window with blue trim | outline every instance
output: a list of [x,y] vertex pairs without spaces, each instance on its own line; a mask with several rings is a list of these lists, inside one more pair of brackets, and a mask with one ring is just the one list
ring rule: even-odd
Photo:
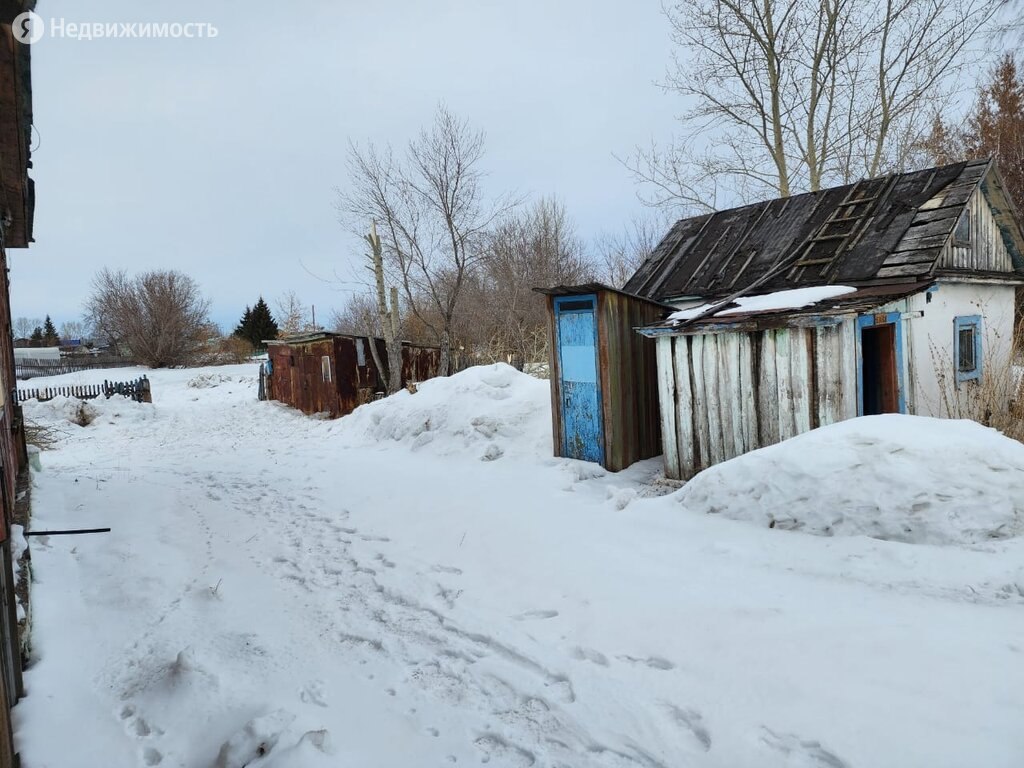
[[977,315],[956,317],[954,321],[954,352],[953,356],[957,383],[973,380],[980,380],[982,372],[982,355],[981,316]]

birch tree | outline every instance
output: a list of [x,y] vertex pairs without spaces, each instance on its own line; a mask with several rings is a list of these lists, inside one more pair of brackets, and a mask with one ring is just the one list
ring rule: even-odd
[[366,237],[370,250],[370,259],[374,275],[378,318],[385,343],[387,366],[382,365],[376,343],[371,339],[370,348],[378,371],[387,371],[387,394],[393,394],[401,388],[402,348],[401,350],[399,305],[397,288],[392,285],[389,305],[385,284],[385,278],[382,243],[376,228],[376,221],[371,224],[371,231]]
[[680,116],[681,132],[669,144],[639,148],[624,162],[642,186],[642,197],[651,204],[708,211],[721,205],[814,190],[907,167],[930,128],[931,114],[952,96],[960,73],[983,56],[978,47],[988,32],[994,31],[1001,0],[682,0],[664,8],[676,50],[663,87],[694,105]]
[[399,286],[410,312],[431,331],[441,347],[440,373],[450,373],[456,312],[467,280],[486,256],[487,232],[493,222],[514,205],[507,197],[489,201],[483,188],[484,135],[441,105],[431,126],[422,130],[398,157],[389,146],[350,144],[348,161],[349,185],[338,194],[338,207],[343,219],[358,227],[370,220],[377,220],[386,268]]

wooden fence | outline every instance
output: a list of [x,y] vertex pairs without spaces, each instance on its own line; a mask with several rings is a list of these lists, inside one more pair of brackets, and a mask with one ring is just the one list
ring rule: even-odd
[[89,385],[74,385],[21,389],[17,390],[17,402],[24,402],[31,399],[36,399],[42,402],[61,396],[87,400],[103,396],[108,399],[116,394],[129,398],[137,402],[152,402],[150,381],[144,376],[136,380],[125,382],[111,382],[105,381],[101,384]]
[[25,358],[15,360],[16,379],[29,379],[35,377],[61,375],[88,370],[105,369],[133,366],[137,363],[130,359],[109,356],[97,357],[83,355],[63,358],[54,360]]

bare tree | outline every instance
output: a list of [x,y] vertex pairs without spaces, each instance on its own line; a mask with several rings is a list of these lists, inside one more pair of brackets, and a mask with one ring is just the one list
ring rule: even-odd
[[391,287],[390,306],[385,286],[385,279],[382,242],[377,232],[376,221],[371,224],[371,232],[365,237],[370,247],[370,261],[375,280],[377,312],[385,343],[387,362],[386,369],[382,364],[376,344],[371,342],[370,347],[378,371],[387,371],[387,394],[393,394],[401,388],[401,378],[402,356],[398,292],[396,287]]
[[79,321],[67,321],[61,324],[59,337],[66,342],[75,339],[84,341],[88,333],[86,324]]
[[594,272],[563,204],[552,198],[540,200],[527,209],[506,217],[498,224],[489,240],[488,257],[479,282],[471,293],[472,323],[488,358],[516,363],[520,367],[525,363],[539,362],[547,358],[547,317],[544,300],[532,288],[578,283],[591,278]]
[[16,337],[26,339],[30,337],[34,329],[42,326],[42,320],[38,318],[17,317],[13,322],[13,330]]
[[123,270],[115,271],[104,269],[94,277],[92,293],[86,304],[86,319],[101,339],[126,350],[141,363],[154,368],[189,364],[202,348],[210,331],[208,318],[209,302],[202,297],[198,285],[191,277],[173,270],[154,270],[131,277]]
[[389,146],[379,149],[372,143],[363,148],[351,143],[348,160],[349,188],[338,193],[338,208],[343,220],[356,232],[369,220],[378,221],[386,267],[404,294],[404,300],[415,317],[432,331],[441,348],[440,370],[444,375],[450,371],[455,321],[463,288],[486,254],[487,231],[494,221],[514,204],[506,198],[488,203],[483,190],[481,163],[484,156],[484,136],[442,106],[437,110],[433,124],[409,144],[403,156],[397,159]]
[[646,215],[635,217],[619,234],[605,234],[599,237],[595,244],[597,260],[596,267],[600,277],[605,283],[620,289],[651,254],[668,229],[669,221],[667,217]]
[[382,337],[382,330],[375,296],[368,291],[361,293],[355,293],[350,298],[342,310],[334,310],[331,314],[329,322],[331,330],[340,333],[378,337]]
[[289,290],[282,294],[275,302],[279,327],[282,334],[289,335],[313,329],[309,308],[304,305],[295,291]]
[[681,119],[683,131],[670,145],[639,149],[624,162],[643,186],[646,203],[704,210],[716,208],[721,198],[745,200],[788,195],[906,167],[920,141],[929,132],[932,113],[952,96],[959,73],[981,57],[976,45],[994,27],[1001,0],[781,0],[747,3],[730,0],[683,0],[665,8],[677,49],[664,86],[695,104]]

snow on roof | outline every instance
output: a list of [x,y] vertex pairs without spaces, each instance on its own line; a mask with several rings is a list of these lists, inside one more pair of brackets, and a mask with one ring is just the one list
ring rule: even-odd
[[[728,307],[715,312],[711,316],[799,309],[833,298],[857,291],[854,287],[832,285],[784,290],[758,296],[741,297],[727,304],[718,302],[717,306]],[[690,320],[715,307],[717,303],[709,303],[671,313],[667,319],[676,322]]]

